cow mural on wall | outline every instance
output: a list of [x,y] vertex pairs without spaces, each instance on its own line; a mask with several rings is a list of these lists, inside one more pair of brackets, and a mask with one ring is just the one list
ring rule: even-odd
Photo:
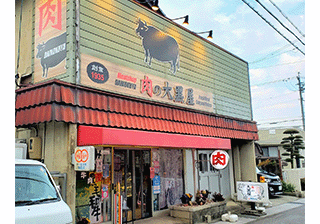
[[42,77],[47,79],[48,73],[48,69],[56,66],[62,62],[66,57],[66,32],[56,37],[54,37],[50,39],[44,43],[41,43],[37,45],[37,53],[36,58],[39,58],[43,71]]
[[164,63],[169,62],[171,65],[170,71],[175,74],[178,68],[179,71],[179,46],[176,40],[172,37],[168,35],[156,28],[152,26],[148,26],[144,20],[144,22],[139,18],[138,22],[138,26],[135,31],[142,40],[142,45],[145,51],[145,57],[144,61],[151,67],[151,62],[153,58],[159,61]]

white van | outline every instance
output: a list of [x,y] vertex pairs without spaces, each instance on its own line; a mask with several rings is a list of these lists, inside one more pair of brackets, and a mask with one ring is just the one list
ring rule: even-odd
[[15,224],[68,224],[72,223],[72,216],[71,211],[67,204],[63,201],[49,172],[44,164],[37,161],[22,159],[24,160],[16,159],[15,162]]

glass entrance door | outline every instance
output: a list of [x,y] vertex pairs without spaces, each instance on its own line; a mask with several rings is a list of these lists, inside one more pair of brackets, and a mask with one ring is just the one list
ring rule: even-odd
[[151,190],[150,167],[150,163],[151,159],[149,150],[137,150],[119,149],[115,149],[114,154],[114,184],[120,183],[121,194],[123,197],[123,222],[149,217],[151,216]]

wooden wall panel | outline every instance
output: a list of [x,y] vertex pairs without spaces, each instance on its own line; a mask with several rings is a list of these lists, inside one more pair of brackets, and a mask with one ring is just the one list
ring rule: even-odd
[[[212,93],[214,98],[216,113],[251,120],[251,109],[248,74],[248,64],[244,61],[211,43],[209,43],[191,32],[162,17],[132,1],[124,0],[80,0],[80,53],[90,55],[123,66],[131,68],[142,73],[151,74],[167,80],[198,88],[204,91]],[[169,71],[170,67],[170,63],[162,63],[153,59],[151,68],[144,61],[144,50],[142,46],[142,41],[135,31],[137,24],[139,18],[148,24],[155,27],[175,38],[179,45],[180,55],[180,68],[175,75]]]

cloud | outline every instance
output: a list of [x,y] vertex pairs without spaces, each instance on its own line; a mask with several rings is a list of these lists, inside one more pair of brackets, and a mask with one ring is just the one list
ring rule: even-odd
[[280,58],[280,63],[292,63],[302,60],[302,58],[298,56],[294,56],[287,54],[289,53],[285,53],[281,55]]
[[245,35],[248,31],[246,29],[242,28],[239,28],[232,31],[233,35],[234,34],[239,38],[244,38]]
[[234,15],[226,16],[228,15],[222,14],[217,14],[214,18],[214,20],[221,24],[221,25],[230,26],[230,22],[234,17]]
[[261,82],[263,80],[268,76],[268,74],[265,69],[261,69],[257,68],[259,69],[250,69],[249,71],[250,77],[250,81],[252,85],[254,85],[258,83],[256,82]]

